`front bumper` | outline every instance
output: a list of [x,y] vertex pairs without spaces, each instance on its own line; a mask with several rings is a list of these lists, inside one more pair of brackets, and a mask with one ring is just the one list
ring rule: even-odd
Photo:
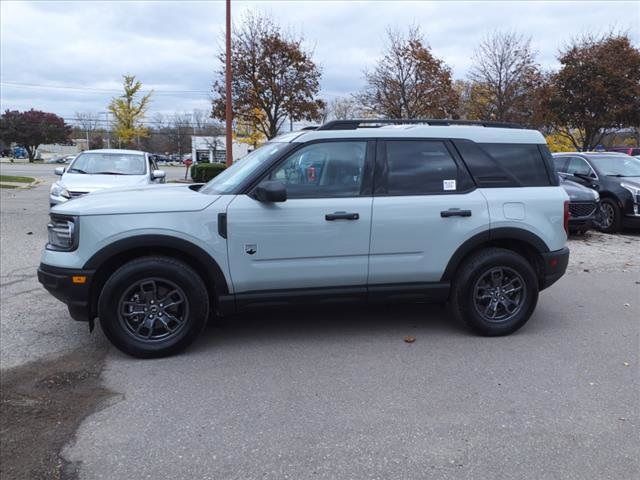
[[640,215],[624,215],[622,218],[622,226],[628,228],[634,228],[632,229],[640,228]]
[[599,202],[571,202],[569,206],[570,215],[569,220],[569,227],[570,231],[583,230],[587,230],[598,224],[598,216],[600,212],[600,206]]
[[50,195],[50,201],[49,199],[50,207],[52,207],[59,204],[67,202],[69,199],[65,197],[60,196],[56,196]]
[[[73,319],[81,321],[88,321],[92,319],[93,315],[91,308],[91,284],[95,271],[93,270],[70,269],[43,264],[40,265],[37,272],[39,281],[48,292],[68,306],[69,312]],[[80,284],[82,276],[85,280]]]
[[543,275],[540,284],[540,291],[550,286],[562,277],[566,271],[569,259],[569,249],[565,247],[559,250],[541,254],[543,261]]

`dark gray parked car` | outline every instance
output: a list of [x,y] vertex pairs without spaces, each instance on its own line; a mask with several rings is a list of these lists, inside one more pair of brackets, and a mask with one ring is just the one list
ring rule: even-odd
[[570,199],[569,210],[570,215],[569,220],[569,229],[572,234],[579,233],[583,233],[591,228],[598,226],[601,213],[599,199],[599,195],[596,191],[564,178],[560,176],[561,181],[560,184],[569,196]]

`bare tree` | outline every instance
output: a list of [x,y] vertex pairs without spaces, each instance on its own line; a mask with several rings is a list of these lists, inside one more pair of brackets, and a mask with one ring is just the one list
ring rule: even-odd
[[338,120],[361,118],[363,115],[362,108],[354,97],[337,97],[328,103],[326,117]]
[[542,76],[535,61],[535,55],[530,46],[530,39],[513,32],[495,32],[483,39],[474,52],[473,65],[468,76],[470,83],[468,93],[468,115],[475,119],[515,122],[531,125],[534,116],[536,93],[542,82]]
[[388,30],[388,43],[385,53],[373,70],[365,72],[366,88],[357,97],[361,104],[375,114],[391,118],[414,118],[427,117],[444,118],[451,117],[458,108],[458,96],[453,87],[450,68],[442,61],[434,57],[418,26],[409,29],[406,35],[398,31]]
[[97,148],[102,144],[102,137],[98,141],[96,134],[100,124],[100,115],[95,112],[75,112],[75,122],[78,128],[86,138],[88,149]]

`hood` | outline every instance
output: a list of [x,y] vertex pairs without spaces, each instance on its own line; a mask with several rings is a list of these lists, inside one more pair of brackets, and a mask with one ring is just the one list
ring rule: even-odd
[[640,177],[608,177],[612,180],[615,180],[621,183],[623,182],[634,186],[640,188]]
[[135,214],[144,213],[175,212],[197,211],[205,208],[217,200],[221,195],[211,195],[200,193],[192,189],[193,185],[175,184],[161,184],[159,185],[150,185],[134,188],[111,188],[97,191],[68,201],[51,208],[53,213],[72,215]]
[[595,201],[597,193],[593,190],[577,183],[569,180],[562,180],[560,184],[564,189],[568,195],[571,202],[588,201]]
[[75,192],[92,192],[96,190],[108,188],[133,186],[138,185],[145,185],[149,183],[149,175],[122,175],[65,173],[59,181],[67,190]]

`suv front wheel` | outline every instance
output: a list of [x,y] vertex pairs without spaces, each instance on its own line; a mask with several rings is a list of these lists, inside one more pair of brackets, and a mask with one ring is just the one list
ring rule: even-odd
[[98,307],[100,323],[107,338],[121,351],[136,357],[147,358],[167,356],[181,351],[194,341],[205,326],[209,309],[208,293],[204,284],[199,276],[191,267],[180,261],[167,257],[144,257],[129,262],[122,266],[107,280],[100,295]]
[[465,260],[458,272],[452,289],[451,300],[452,311],[456,317],[464,322],[480,335],[495,336],[510,334],[524,325],[531,315],[536,305],[538,296],[538,284],[536,276],[529,262],[520,255],[510,250],[498,248],[486,248],[474,254]]

